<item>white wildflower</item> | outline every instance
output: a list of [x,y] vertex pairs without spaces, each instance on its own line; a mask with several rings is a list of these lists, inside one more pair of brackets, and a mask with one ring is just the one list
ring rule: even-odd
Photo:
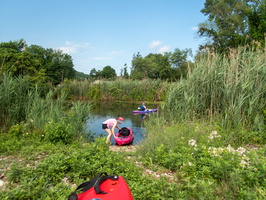
[[213,138],[214,140],[214,136],[211,135],[207,137],[212,140]]
[[212,131],[212,133],[207,137],[211,140],[215,138],[221,138],[221,136],[220,134],[219,136],[217,131]]
[[244,154],[246,151],[246,149],[242,147],[240,147],[236,150],[240,155],[244,155]]
[[217,131],[212,131],[211,135],[215,136],[218,135]]
[[235,149],[232,147],[231,147],[230,143],[225,149],[229,152],[234,154],[235,153]]
[[196,141],[197,140],[192,139],[188,141],[188,144],[192,146],[196,146],[195,147],[197,146]]
[[248,165],[250,164],[248,160],[242,159],[240,163],[241,167],[245,168],[250,166]]

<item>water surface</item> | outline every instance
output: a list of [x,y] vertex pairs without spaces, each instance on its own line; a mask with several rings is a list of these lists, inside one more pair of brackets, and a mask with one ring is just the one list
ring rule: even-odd
[[[126,120],[122,124],[118,124],[120,128],[125,127],[130,127],[133,131],[135,137],[134,138],[133,145],[139,144],[145,136],[145,121],[158,113],[149,113],[144,115],[137,114],[139,115],[135,115],[131,112],[136,109],[141,105],[134,103],[100,103],[93,105],[90,112],[89,119],[86,124],[87,126],[87,131],[95,135],[94,137],[107,137],[107,133],[102,128],[102,122],[110,118],[122,117]],[[159,108],[159,104],[145,104],[149,108]],[[113,136],[111,142],[115,144]],[[118,129],[115,129],[115,132],[118,132]]]

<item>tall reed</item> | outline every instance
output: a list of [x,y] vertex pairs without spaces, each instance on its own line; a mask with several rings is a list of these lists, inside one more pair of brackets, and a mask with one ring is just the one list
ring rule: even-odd
[[109,100],[126,101],[160,101],[165,99],[165,93],[168,87],[168,83],[160,80],[152,80],[148,79],[139,81],[124,79],[120,79],[113,81],[101,81],[92,85],[88,92],[89,99],[105,101]]
[[254,130],[263,130],[264,126],[264,120],[263,111],[266,106],[265,95],[266,97],[266,61],[265,50],[255,50],[244,48],[240,48],[231,50],[230,55],[226,56],[219,54],[210,54],[206,57],[204,57],[197,62],[193,71],[188,75],[187,79],[183,79],[178,83],[174,84],[169,91],[166,102],[165,108],[170,118],[177,120],[184,120],[196,118],[207,118],[211,120],[217,119],[221,122],[221,126],[225,128],[235,128],[240,129],[244,127],[252,128]]
[[5,73],[1,75],[0,86],[0,129],[4,130],[8,128],[8,127],[17,123],[25,119],[25,106],[28,102],[28,97],[27,95],[30,88],[30,84],[26,79],[22,77],[12,78],[10,74]]
[[32,89],[26,77],[20,77],[16,78],[12,77],[8,74],[4,74],[1,82],[0,83],[0,123],[2,131],[5,131],[13,125],[21,123],[25,124],[28,131],[36,130],[43,131],[46,124],[50,122],[60,123],[70,127],[72,133],[77,137],[81,136],[85,129],[85,122],[89,114],[90,107],[88,102],[78,101],[71,102],[67,101],[67,94],[64,89],[60,93],[50,90],[47,94],[43,95],[41,90],[36,84],[35,89]]

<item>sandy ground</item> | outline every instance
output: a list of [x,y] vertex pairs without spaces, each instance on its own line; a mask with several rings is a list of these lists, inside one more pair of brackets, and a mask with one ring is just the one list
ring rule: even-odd
[[108,148],[112,151],[120,151],[131,152],[135,152],[136,150],[136,146],[132,145],[128,146],[115,146],[113,145]]

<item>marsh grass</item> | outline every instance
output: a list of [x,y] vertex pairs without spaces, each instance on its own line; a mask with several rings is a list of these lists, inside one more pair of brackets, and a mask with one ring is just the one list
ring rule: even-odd
[[220,54],[209,54],[207,57],[203,57],[197,62],[195,67],[188,77],[175,84],[170,88],[167,96],[165,109],[170,119],[181,120],[192,120],[196,118],[204,118],[213,121],[220,121],[220,126],[224,129],[235,129],[239,135],[236,137],[243,139],[243,130],[254,130],[263,132],[265,129],[263,110],[264,112],[266,105],[265,97],[266,93],[266,70],[265,66],[266,62],[265,57],[265,50],[258,50],[254,51],[246,48],[240,48],[231,51],[229,56],[225,56]]
[[152,80],[148,79],[139,81],[124,79],[119,79],[114,81],[101,81],[92,85],[88,92],[88,98],[92,100],[103,101],[161,101],[165,99],[165,94],[168,87],[168,83],[158,80]]
[[0,85],[0,121],[1,129],[5,130],[6,129],[12,125],[13,125],[25,119],[25,106],[23,105],[27,104],[28,100],[27,93],[28,92],[30,88],[30,84],[29,83],[25,78],[21,77],[14,79],[8,74],[4,74],[1,76]]
[[[11,129],[14,134],[18,136],[26,133],[33,132],[45,135],[44,130],[47,123],[59,123],[57,127],[69,127],[67,131],[73,136],[72,139],[79,139],[84,134],[85,128],[84,124],[88,117],[90,107],[89,102],[83,101],[77,101],[71,102],[67,101],[68,94],[63,90],[59,93],[51,90],[45,95],[43,95],[41,89],[36,85],[34,89],[30,85],[26,77],[22,77],[14,78],[7,74],[4,74],[0,86],[0,97],[1,101],[0,108],[1,113],[0,117],[1,127],[3,132]],[[60,123],[63,126],[59,126]]]

